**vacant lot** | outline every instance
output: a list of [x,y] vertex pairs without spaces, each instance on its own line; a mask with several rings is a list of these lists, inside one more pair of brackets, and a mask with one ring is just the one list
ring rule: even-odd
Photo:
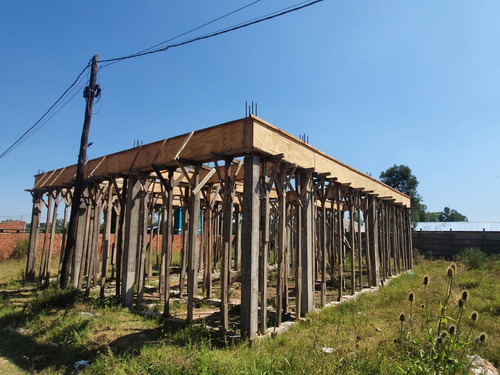
[[[353,300],[312,313],[305,320],[294,325],[289,331],[274,338],[259,339],[252,348],[246,343],[237,343],[220,336],[204,318],[189,326],[177,320],[163,321],[155,317],[136,314],[120,307],[113,298],[101,300],[95,297],[86,297],[78,290],[41,289],[35,284],[24,284],[19,280],[24,263],[12,261],[0,263],[0,295],[2,299],[0,310],[0,373],[14,373],[71,374],[75,372],[75,362],[84,360],[90,363],[83,372],[91,374],[171,374],[198,373],[202,374],[265,373],[324,373],[363,374],[430,373],[443,368],[449,373],[468,371],[468,362],[461,362],[468,354],[479,355],[499,367],[500,361],[500,260],[491,259],[478,265],[459,261],[456,270],[448,271],[449,263],[439,261],[419,263],[413,271],[399,276],[375,293],[366,293]],[[440,315],[443,319],[439,331],[453,331],[441,339],[437,339]],[[180,312],[186,307],[176,301],[171,308]],[[463,290],[468,290],[465,300],[459,305]],[[483,343],[479,338],[481,332],[488,334]],[[470,318],[477,311],[478,317],[475,321]],[[202,303],[200,308],[212,309]],[[427,285],[422,281],[428,276]]]

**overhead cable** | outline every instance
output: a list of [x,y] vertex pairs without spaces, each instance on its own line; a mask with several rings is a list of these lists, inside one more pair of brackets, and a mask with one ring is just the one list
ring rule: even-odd
[[[200,29],[219,20],[253,5],[262,0],[257,0],[226,14],[193,29],[180,34],[168,40],[133,54],[120,57],[102,60],[100,62],[102,68],[123,60],[135,58],[167,51],[169,49],[193,43],[197,41],[208,39],[257,24],[266,21],[312,6],[325,0],[306,1],[270,14],[230,27],[211,33],[157,49],[152,49],[192,32]],[[75,96],[74,94],[55,112],[48,117],[49,114],[67,94],[78,82],[83,74],[91,66],[90,61],[80,73],[75,80],[40,118],[27,130],[9,147],[0,155],[0,160],[4,157],[27,139],[43,126]]]
[[[80,73],[75,80],[63,93],[51,106],[32,126],[28,129],[9,147],[0,155],[0,160],[32,135],[48,121],[53,115],[53,113],[46,121],[42,123],[42,122],[48,115],[58,104],[66,95],[78,82],[86,70],[90,67],[90,63],[85,66],[85,67]],[[66,103],[62,106],[66,105],[67,101]],[[36,126],[40,124],[40,126]]]
[[[188,34],[207,26],[229,16],[247,8],[263,0],[257,0],[250,3],[235,10],[218,17],[201,25],[170,38],[167,40],[154,45],[138,52],[135,54],[146,52],[172,41]],[[117,60],[103,65],[101,60],[100,70],[118,62],[121,60]]]
[[324,1],[326,0],[315,0],[292,8],[288,8],[284,11],[266,16],[244,23],[235,26],[198,37],[174,44],[169,45],[158,49],[142,52],[135,53],[130,55],[109,59],[101,60],[100,63],[110,63],[144,56],[164,52],[172,48],[194,43],[194,42],[211,38],[260,23],[266,21],[291,13],[313,5]]

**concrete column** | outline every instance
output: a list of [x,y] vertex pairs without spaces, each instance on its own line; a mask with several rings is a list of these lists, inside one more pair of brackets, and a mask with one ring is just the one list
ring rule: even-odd
[[122,305],[132,309],[134,296],[134,287],[136,276],[136,271],[137,257],[139,250],[139,231],[142,227],[142,223],[139,219],[141,187],[136,175],[130,175],[128,179],[128,184],[125,211],[125,219],[124,242],[122,258],[121,293],[121,297]]
[[86,290],[88,295],[90,292],[90,288],[97,285],[97,269],[99,257],[98,253],[98,249],[100,230],[100,219],[102,211],[102,203],[101,198],[99,195],[94,203],[92,226],[92,235],[89,239],[89,250],[87,286]]
[[84,246],[86,235],[87,220],[87,216],[90,210],[88,208],[87,203],[84,197],[87,195],[88,188],[84,188],[80,201],[80,205],[78,210],[77,217],[75,241],[74,251],[72,260],[71,281],[74,287],[79,287],[81,278],[82,268],[82,262],[84,251]]
[[62,232],[60,251],[59,260],[58,274],[57,281],[57,285],[60,285],[60,279],[62,275],[62,270],[64,255],[66,247],[66,243],[67,227],[68,222],[69,204],[70,200],[68,196],[68,193],[66,191],[65,195],[66,195],[64,199],[65,203]]
[[103,234],[102,245],[102,259],[101,270],[100,293],[100,297],[102,300],[105,296],[105,285],[108,272],[108,263],[109,253],[111,248],[110,244],[111,226],[111,222],[113,207],[113,190],[110,181],[107,192],[107,198],[105,208],[104,230]]
[[260,158],[255,155],[251,155],[244,158],[244,182],[243,203],[242,238],[241,279],[242,283],[241,294],[241,331],[243,337],[248,337],[251,342],[255,340],[258,327],[258,273],[259,237],[259,188]]
[[235,205],[235,223],[236,225],[234,242],[235,252],[235,268],[238,272],[241,268],[241,220],[240,207],[237,203],[237,205]]
[[267,294],[268,266],[268,256],[270,236],[270,199],[269,188],[267,180],[267,162],[263,160],[262,167],[263,172],[261,179],[261,185],[263,186],[260,204],[260,228],[259,279],[260,308],[259,312],[260,320],[260,332],[264,334],[267,329]]
[[149,214],[148,203],[148,194],[149,182],[142,180],[141,184],[142,184],[144,190],[141,191],[140,198],[139,223],[139,245],[138,243],[139,253],[137,259],[138,264],[137,277],[137,309],[142,309],[143,300],[145,283],[145,277],[147,242],[147,227]]

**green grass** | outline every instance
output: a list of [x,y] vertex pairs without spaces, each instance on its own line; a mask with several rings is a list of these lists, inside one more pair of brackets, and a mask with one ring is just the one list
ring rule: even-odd
[[[257,340],[254,345],[228,343],[203,323],[191,325],[161,321],[136,315],[118,306],[114,299],[100,300],[86,297],[77,290],[39,289],[31,286],[31,294],[24,298],[25,304],[16,303],[18,290],[5,295],[0,310],[0,331],[3,335],[0,345],[0,356],[8,359],[26,372],[49,374],[73,373],[74,362],[83,359],[91,361],[85,374],[192,374],[300,374],[387,374],[412,373],[411,363],[421,363],[418,346],[427,344],[420,329],[425,322],[420,304],[425,303],[430,320],[429,327],[435,333],[446,291],[448,262],[422,262],[411,272],[399,276],[375,293],[366,293],[352,301],[309,314],[305,321],[294,325],[289,331],[274,338]],[[446,327],[458,317],[459,309],[456,303],[464,288],[468,289],[469,297],[465,306],[460,330],[467,333],[472,327],[473,337],[484,331],[489,335],[481,350],[481,355],[498,367],[500,363],[500,292],[500,261],[494,259],[481,269],[469,269],[460,263],[453,281],[452,293],[445,314],[448,319]],[[405,332],[419,345],[410,345],[402,339],[399,318],[402,311],[406,314]],[[412,312],[414,329],[410,330],[410,303],[407,296],[411,290],[414,294]],[[479,312],[479,318],[473,328],[469,318],[471,311]],[[425,296],[422,279],[427,274],[430,278]],[[323,348],[331,348],[331,353],[325,353]]]
[[15,259],[9,260],[0,261],[0,288],[6,287],[6,284],[15,283],[19,283],[20,280],[22,280],[26,266],[26,259]]

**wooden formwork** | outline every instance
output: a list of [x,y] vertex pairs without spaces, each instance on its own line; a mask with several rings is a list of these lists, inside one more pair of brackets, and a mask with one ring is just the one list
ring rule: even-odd
[[[179,296],[187,299],[187,321],[192,322],[196,317],[196,297],[213,298],[216,290],[221,303],[218,322],[222,333],[230,330],[230,303],[240,303],[240,327],[242,336],[253,340],[258,332],[266,332],[270,313],[274,318],[273,324],[280,324],[283,319],[296,319],[327,303],[329,299],[340,299],[344,294],[379,285],[385,279],[412,267],[412,253],[410,219],[410,198],[386,185],[340,162],[255,116],[242,119],[90,160],[85,167],[85,189],[80,203],[76,248],[71,265],[71,283],[77,287],[101,286],[101,298],[110,279],[115,282],[115,291],[124,306],[143,309],[145,280],[152,277],[152,247],[161,247],[159,293],[164,305],[164,316],[170,315],[172,240],[174,209],[181,207],[183,214],[182,234],[183,238],[179,276]],[[35,176],[35,184],[31,191],[33,198],[32,227],[26,273],[27,277],[35,277],[36,250],[40,241],[38,230],[43,208],[47,207],[47,230],[43,238],[39,277],[47,283],[50,277],[51,233],[59,205],[65,204],[64,227],[77,166],[68,166]],[[236,284],[241,287],[241,298],[232,297]],[[158,221],[157,228],[151,228],[152,221]],[[111,232],[115,233],[115,241],[111,244]],[[65,249],[63,240],[61,260]]]

